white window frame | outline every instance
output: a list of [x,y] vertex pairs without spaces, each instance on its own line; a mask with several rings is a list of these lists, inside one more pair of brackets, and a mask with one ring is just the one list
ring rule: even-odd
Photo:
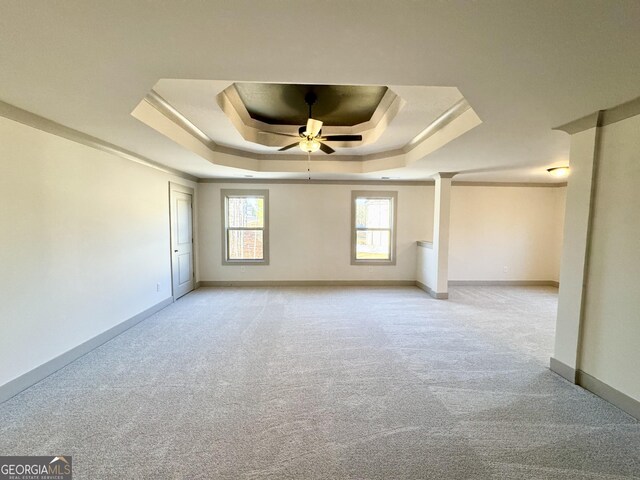
[[[269,190],[231,189],[221,189],[222,223],[222,265],[269,265]],[[235,197],[262,197],[264,201],[264,211],[263,228],[258,228],[253,227],[249,228],[228,227],[228,199]],[[263,230],[263,259],[229,259],[228,251],[229,241],[229,230]]]
[[[352,191],[351,206],[351,265],[396,265],[396,241],[397,219],[397,203],[398,191],[366,191]],[[390,229],[384,228],[356,228],[356,200],[360,198],[385,199],[391,199],[391,216]],[[356,259],[357,232],[364,230],[390,230],[390,259]]]

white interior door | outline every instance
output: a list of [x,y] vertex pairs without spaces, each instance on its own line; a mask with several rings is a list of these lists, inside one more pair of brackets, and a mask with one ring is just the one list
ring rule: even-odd
[[193,232],[192,203],[193,199],[192,189],[171,184],[170,191],[171,241],[172,271],[172,283],[174,300],[186,294],[194,289]]

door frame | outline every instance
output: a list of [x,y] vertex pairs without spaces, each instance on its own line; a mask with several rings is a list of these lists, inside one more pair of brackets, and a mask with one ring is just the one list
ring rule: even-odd
[[192,260],[193,290],[198,289],[198,284],[196,280],[196,232],[195,217],[194,213],[196,201],[195,194],[195,189],[191,187],[170,181],[168,185],[169,220],[169,250],[170,272],[171,294],[174,303],[177,300],[175,294],[174,283],[173,260],[173,244],[172,191],[175,191],[191,195],[192,200],[191,207],[192,248]]

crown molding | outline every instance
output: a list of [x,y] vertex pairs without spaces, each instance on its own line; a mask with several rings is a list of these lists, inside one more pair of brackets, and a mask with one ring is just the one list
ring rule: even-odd
[[333,185],[368,185],[409,186],[432,186],[436,183],[432,180],[411,181],[393,180],[337,180],[305,179],[267,179],[245,178],[203,178],[198,181],[199,184],[264,184],[268,185],[289,184]]
[[[313,155],[314,162],[359,162],[363,164],[384,160],[392,161],[391,169],[407,165],[472,129],[482,122],[463,97],[439,116],[405,146],[389,150],[361,155]],[[197,154],[207,157],[215,153],[233,156],[253,162],[271,161],[284,162],[305,162],[309,159],[306,154],[259,153],[233,147],[229,147],[218,144],[190,121],[168,102],[152,89],[134,111],[133,115],[152,128],[158,130],[151,120],[139,112],[145,103],[150,106],[182,131],[196,140],[207,149]],[[224,95],[218,97],[218,104],[223,111],[229,110],[231,102],[228,94],[238,95],[233,87],[223,91]],[[402,99],[396,95],[386,111],[393,113],[401,107]],[[242,115],[232,109],[236,114],[229,117],[234,125],[238,122],[257,122],[253,120],[242,120]],[[260,171],[259,167],[246,166],[242,168]],[[438,139],[437,135],[448,130],[452,131]],[[162,134],[181,143],[164,130]],[[186,148],[201,150],[197,147],[181,144]],[[452,123],[457,120],[459,124],[454,131]],[[357,173],[367,173],[370,169],[364,168]],[[235,166],[228,163],[219,163],[228,166]],[[214,163],[220,161],[206,158]],[[351,127],[335,127],[345,128],[354,129]],[[350,173],[356,173],[352,168]]]
[[0,101],[0,116],[19,123],[74,142],[129,160],[190,181],[197,182],[199,178],[186,173],[160,164],[140,155],[112,144],[100,139],[22,109],[2,101]]
[[563,131],[572,135],[592,128],[601,127],[601,111],[598,111],[591,114],[573,121],[554,128],[552,129],[555,130]]
[[[275,179],[243,178],[202,178],[198,180],[198,184],[265,184],[269,185],[286,184],[338,185],[375,185],[404,186],[435,186],[435,180],[342,180],[302,179]],[[452,187],[508,187],[531,188],[559,188],[568,186],[566,182],[558,183],[507,182],[481,182],[456,181],[452,182]]]
[[438,173],[434,175],[436,179],[451,179],[460,172],[438,172]]
[[578,133],[593,128],[607,126],[635,116],[640,115],[640,97],[608,109],[597,111],[591,114],[560,126],[553,128],[553,130],[559,130],[571,134]]
[[207,147],[213,150],[218,148],[217,144],[209,137],[176,109],[159,94],[153,89],[145,96],[145,100],[152,106],[165,116],[195,137]]
[[428,126],[401,149],[402,153],[408,153],[425,140],[433,135],[471,108],[471,106],[465,98],[462,98],[444,112],[432,122]]
[[640,96],[634,99],[609,109],[604,110],[602,116],[602,126],[606,126],[635,116],[640,115]]
[[458,187],[518,187],[541,188],[558,188],[567,186],[567,182],[555,183],[545,183],[523,182],[482,182],[460,181],[453,181],[451,186]]

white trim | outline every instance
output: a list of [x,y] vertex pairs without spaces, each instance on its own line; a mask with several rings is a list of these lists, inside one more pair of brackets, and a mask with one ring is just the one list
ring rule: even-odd
[[426,139],[432,136],[461,115],[471,108],[471,106],[465,98],[461,98],[432,122],[428,126],[401,149],[402,153],[407,153],[415,148]]
[[640,401],[637,400],[627,395],[583,371],[579,370],[576,373],[576,383],[582,387],[607,401],[635,418],[640,420]]
[[[398,196],[398,191],[379,191],[357,190],[352,190],[351,195],[351,265],[383,266],[381,265],[392,266],[396,266],[396,255]],[[358,198],[378,198],[391,200],[391,217],[390,228],[384,228],[379,230],[389,230],[390,234],[390,258],[382,260],[366,259],[356,259],[357,245],[357,234],[359,229],[356,226],[356,202]],[[372,228],[363,230],[376,230]]]
[[[196,209],[195,189],[190,187],[173,182],[169,182],[169,224],[170,246],[171,285],[173,301],[175,301],[179,298],[196,289],[196,245],[195,240],[196,236],[195,225],[195,207]],[[192,250],[191,254],[192,260],[193,289],[177,298],[175,294],[173,268],[173,253],[174,248],[173,243],[173,226],[171,212],[172,214],[172,191],[183,193],[191,196],[191,220]]]
[[446,292],[436,292],[426,285],[421,282],[416,280],[415,283],[416,286],[421,289],[427,293],[432,297],[436,299],[448,299],[448,293]]
[[550,357],[550,370],[572,383],[576,384],[576,370],[553,357]]
[[[482,182],[460,181],[452,181],[452,187],[505,187],[528,188],[558,188],[567,186],[567,182],[550,183],[506,182]],[[464,172],[459,173],[464,175]]]
[[55,372],[124,332],[174,302],[173,297],[168,298],[88,340],[77,346],[1,386],[0,387],[0,403],[4,402],[28,388],[34,385]]
[[[252,265],[259,265],[264,266],[269,265],[270,256],[269,251],[269,189],[221,189],[222,227],[222,265],[228,266],[237,265],[241,266]],[[234,197],[262,197],[264,202],[263,235],[263,258],[258,260],[244,259],[228,259],[228,233],[229,227],[227,227],[228,214],[227,207],[227,200],[229,196]]]
[[197,127],[176,109],[154,90],[153,89],[146,95],[144,100],[165,116],[185,130],[190,134],[199,140],[207,147],[213,150],[217,149],[217,144],[201,130]]
[[[214,178],[200,178],[197,183],[208,184],[223,184],[227,183],[234,184],[302,184],[335,185],[351,185],[355,186],[359,185],[410,186],[434,186],[435,182],[433,179],[425,180],[329,180],[300,178],[296,179],[260,178],[229,178],[218,177]],[[558,188],[567,186],[567,182],[553,183],[513,182],[482,182],[460,181],[452,181],[452,187],[508,187],[531,188]]]
[[186,173],[158,163],[140,155],[79,131],[6,103],[0,100],[0,116],[28,126],[95,149],[121,157],[126,159],[187,180],[197,182],[199,178]]
[[633,398],[614,388],[602,381],[581,370],[575,369],[552,357],[550,359],[550,370],[572,383],[577,385],[589,391],[615,406],[630,415],[640,420],[640,401]]
[[603,110],[599,110],[588,115],[554,128],[553,130],[559,130],[571,134],[575,134],[593,128],[606,126],[635,116],[640,115],[640,96],[625,103]]
[[434,180],[409,181],[391,180],[338,180],[302,179],[252,178],[202,178],[197,183],[210,184],[236,184],[262,184],[266,185],[287,184],[336,185],[374,185],[397,186],[435,186]]
[[448,280],[448,286],[549,286],[559,288],[559,282],[552,280],[508,280],[504,281],[500,280]]
[[431,241],[420,241],[420,240],[416,242],[419,247],[430,248],[428,249],[433,249],[433,242]]
[[415,280],[267,280],[259,281],[229,280],[227,281],[200,281],[200,287],[299,287],[322,286],[416,286]]

